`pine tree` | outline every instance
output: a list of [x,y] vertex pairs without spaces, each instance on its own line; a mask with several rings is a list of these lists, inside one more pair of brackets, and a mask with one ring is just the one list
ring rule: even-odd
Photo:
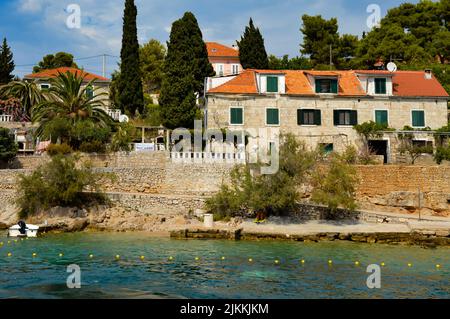
[[2,84],[6,84],[10,82],[14,79],[14,75],[12,75],[13,69],[14,71],[15,65],[13,59],[13,54],[9,46],[8,46],[6,38],[4,38],[2,46],[0,49],[0,85]]
[[183,17],[173,23],[167,50],[167,54],[164,66],[164,71],[165,77],[162,84],[160,100],[161,110],[161,114],[163,121],[163,125],[169,128],[192,128],[194,124],[194,120],[198,117],[199,110],[196,105],[196,94],[202,95],[204,88],[204,81],[206,77],[214,75],[214,71],[208,59],[206,46],[202,38],[202,34],[195,17],[191,12],[186,12]]
[[137,110],[142,115],[144,108],[144,103],[142,79],[140,66],[139,49],[139,45],[137,35],[137,26],[136,24],[137,8],[134,3],[134,0],[126,0],[123,21],[123,33],[121,55],[121,71],[118,84],[120,107],[123,111],[131,115],[135,115]]
[[269,62],[267,54],[264,43],[264,40],[259,29],[255,27],[251,18],[250,19],[249,26],[246,27],[244,34],[238,42],[240,60],[242,65],[244,69],[267,69],[269,66]]

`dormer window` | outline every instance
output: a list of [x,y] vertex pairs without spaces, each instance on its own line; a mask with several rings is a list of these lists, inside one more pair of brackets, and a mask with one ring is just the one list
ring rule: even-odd
[[386,94],[387,90],[386,89],[386,78],[375,78],[375,94]]
[[276,76],[267,76],[267,92],[270,93],[278,93],[278,77]]
[[316,93],[321,94],[337,94],[338,92],[338,80],[336,79],[316,79],[315,81],[315,85]]

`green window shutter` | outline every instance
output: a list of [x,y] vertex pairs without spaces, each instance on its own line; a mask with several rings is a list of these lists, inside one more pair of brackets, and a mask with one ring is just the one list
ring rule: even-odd
[[338,80],[331,80],[331,93],[333,93],[337,94],[338,92]]
[[358,124],[357,111],[350,111],[350,125],[354,125],[353,126]]
[[304,125],[304,115],[303,110],[299,109],[297,111],[297,124],[300,125]]
[[340,111],[338,110],[334,110],[333,113],[334,126],[338,126],[339,124],[339,119]]
[[376,110],[375,113],[375,121],[377,124],[388,125],[388,111],[382,110]]
[[321,124],[321,111],[319,110],[314,110],[314,124],[320,126]]
[[267,92],[273,92],[271,93],[278,92],[278,77],[272,76],[268,76],[267,79]]
[[85,93],[86,91],[86,97],[90,99],[94,97],[94,93],[93,88],[91,85],[87,87]]
[[425,120],[424,111],[412,111],[412,126],[415,127],[424,127],[425,125]]
[[375,93],[378,94],[386,94],[386,79],[384,78],[376,78],[375,81]]
[[243,109],[241,108],[231,108],[230,111],[230,124],[238,125],[243,124]]
[[315,81],[315,85],[316,93],[320,93],[321,91],[321,80],[317,79]]
[[274,108],[268,108],[267,110],[266,108],[266,113],[267,125],[279,125],[279,110]]

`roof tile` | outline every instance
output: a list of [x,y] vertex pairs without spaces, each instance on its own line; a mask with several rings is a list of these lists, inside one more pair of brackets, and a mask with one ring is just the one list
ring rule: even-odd
[[256,82],[256,74],[285,74],[286,78],[286,94],[291,95],[314,95],[312,83],[308,79],[307,75],[318,76],[339,76],[339,96],[367,96],[356,74],[393,75],[394,92],[394,96],[413,97],[448,97],[449,95],[434,76],[430,79],[425,79],[425,71],[399,71],[392,73],[385,71],[369,71],[365,70],[357,71],[320,71],[310,70],[306,71],[302,70],[252,70],[248,69],[230,81],[220,86],[208,91],[208,93],[241,94],[258,94]]
[[60,67],[60,68],[44,70],[40,72],[27,75],[23,78],[28,79],[43,79],[54,78],[58,76],[61,72],[63,74],[68,72],[75,75],[80,75],[85,77],[85,80],[90,81],[96,79],[94,80],[103,81],[110,81],[109,79],[92,73],[86,72],[82,70],[76,68],[66,67]]

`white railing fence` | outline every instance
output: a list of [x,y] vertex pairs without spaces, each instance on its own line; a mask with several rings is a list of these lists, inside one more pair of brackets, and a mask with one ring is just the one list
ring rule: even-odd
[[246,157],[244,152],[236,153],[222,153],[200,152],[171,152],[170,156],[173,163],[193,164],[198,163],[219,163],[242,164],[246,164]]
[[12,122],[13,120],[13,116],[9,115],[0,115],[0,122]]
[[120,110],[112,109],[107,109],[107,113],[113,120],[118,121],[119,121],[121,115],[121,111]]

